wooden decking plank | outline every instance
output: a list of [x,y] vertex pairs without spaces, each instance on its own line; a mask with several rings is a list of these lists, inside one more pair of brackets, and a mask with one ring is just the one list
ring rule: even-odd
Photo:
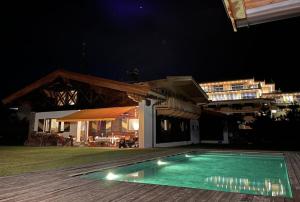
[[210,190],[206,190],[200,195],[202,196],[198,198],[197,201],[208,201],[211,197],[212,196],[213,196],[215,191]]
[[59,178],[52,178],[48,179],[49,178],[41,180],[31,179],[36,181],[33,182],[29,181],[12,186],[6,187],[0,189],[0,197],[2,193],[3,194],[10,192],[14,192],[19,191],[26,189],[35,188],[33,187],[41,186],[47,184],[49,184],[53,182],[58,182],[56,181],[61,179]]
[[127,193],[133,190],[135,190],[136,187],[141,186],[143,185],[139,184],[133,183],[117,182],[113,182],[115,183],[119,186],[115,186],[114,189],[110,189],[110,188],[104,190],[106,191],[102,193],[96,196],[95,196],[94,200],[99,201],[99,200],[104,201],[110,201],[121,198],[123,196]]
[[176,190],[174,194],[168,196],[168,198],[166,198],[166,201],[174,201],[179,202],[184,201],[184,202],[186,201],[192,196],[200,190],[198,189],[182,188],[176,188]]
[[287,153],[285,156],[286,164],[288,171],[289,179],[292,186],[297,186],[299,182],[298,182],[296,174],[293,168],[291,159],[289,154]]
[[284,202],[284,198],[282,197],[274,197],[273,199],[272,197],[272,202]]
[[225,193],[222,198],[221,198],[217,201],[222,202],[229,202],[231,199],[236,193],[234,192],[225,192]]
[[242,201],[249,202],[253,200],[253,197],[254,196],[245,194],[237,193],[235,194],[231,197],[229,201],[232,202]]
[[145,187],[132,198],[131,197],[130,201],[143,201],[143,198],[149,193],[153,193],[151,192],[159,187],[159,185],[146,185]]
[[145,194],[134,200],[132,201],[149,201],[149,199],[155,197],[155,195],[159,193],[163,190],[167,188],[166,186],[156,185],[155,184],[155,188],[150,191],[145,193]]
[[123,202],[136,200],[140,198],[141,197],[146,194],[146,193],[151,191],[157,187],[157,185],[141,184],[140,185],[140,186],[133,191],[130,192],[125,194],[121,197],[118,199],[112,200],[112,202]]
[[225,198],[226,195],[228,195],[228,192],[218,191],[217,190],[213,196],[212,195],[212,200],[220,202],[218,201],[221,201],[222,198]]
[[85,188],[81,190],[83,191],[78,191],[75,193],[70,193],[68,197],[64,197],[64,202],[67,198],[69,202],[70,201],[78,200],[82,198],[85,201],[107,201],[109,200],[105,199],[107,195],[110,195],[114,197],[118,197],[112,192],[121,192],[124,190],[128,189],[128,187],[122,185],[118,182],[112,181],[95,181],[94,179],[94,182],[96,182],[95,186],[92,188]]
[[[74,198],[78,197],[78,195],[86,197],[90,195],[92,193],[90,193],[97,184],[96,182],[92,182],[87,184],[86,184],[83,186],[75,186],[68,188],[70,189],[65,189],[57,190],[53,192],[48,193],[44,193],[38,194],[38,195],[31,198],[26,199],[19,201],[22,202],[29,202],[52,201],[73,201]],[[73,194],[77,194],[77,196],[72,198]]]
[[60,194],[54,193],[50,195],[46,197],[48,198],[41,200],[44,201],[72,201],[72,202],[77,200],[88,201],[92,201],[94,197],[98,197],[99,193],[105,193],[108,188],[107,185],[110,189],[114,189],[115,186],[119,186],[117,184],[107,183],[108,182],[102,183],[97,182],[99,181],[92,181],[94,182],[84,187],[82,186],[78,187],[59,193]]
[[[160,188],[164,190],[165,191],[159,192],[156,194],[155,193],[155,197],[151,198],[149,199],[151,200],[143,200],[146,201],[165,201],[177,192],[178,192],[180,188],[168,186],[164,186]],[[173,201],[175,201],[174,199]]]
[[36,187],[31,189],[27,189],[14,193],[10,193],[7,195],[2,195],[1,198],[3,200],[11,200],[9,199],[20,200],[26,198],[30,198],[34,197],[38,194],[47,194],[63,190],[72,188],[73,187],[81,186],[85,184],[91,183],[91,181],[80,181],[77,179],[69,179],[69,181],[67,182],[63,181],[59,181],[54,184],[54,183],[48,185],[44,185],[39,187]]
[[272,201],[272,197],[262,196],[254,196],[252,202],[271,202]]
[[293,158],[292,159],[293,163],[292,166],[295,172],[295,174],[297,178],[298,183],[295,187],[295,188],[299,188],[300,190],[300,161],[297,160],[299,159]]

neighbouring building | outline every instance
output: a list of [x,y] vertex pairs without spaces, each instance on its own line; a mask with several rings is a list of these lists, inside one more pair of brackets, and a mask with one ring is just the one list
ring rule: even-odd
[[238,100],[247,99],[254,99],[261,98],[263,94],[276,92],[275,91],[275,84],[268,84],[267,85],[265,81],[257,81],[256,82],[254,78],[250,79],[237,80],[229,81],[211,82],[203,83],[199,83],[202,88],[207,94],[209,98],[209,100],[214,101]]
[[254,115],[260,111],[262,107],[266,105],[271,106],[275,99],[268,97],[263,97],[263,95],[273,93],[275,92],[275,83],[268,84],[264,81],[257,81],[253,78],[251,79],[247,79],[227,81],[212,82],[202,83],[199,84],[207,94],[211,102],[204,106],[207,110],[211,110],[225,114],[229,115],[232,114],[239,114],[248,120],[253,120]]
[[[201,83],[199,84],[203,90],[207,93],[210,102],[203,106],[205,111],[216,112],[226,116],[220,116],[220,114],[214,114],[214,116],[207,114],[206,116],[214,125],[223,126],[218,129],[216,127],[213,131],[220,130],[214,134],[216,135],[207,135],[210,133],[208,129],[202,131],[201,142],[212,142],[216,143],[221,141],[223,144],[225,135],[219,135],[223,130],[223,134],[227,133],[229,137],[227,142],[230,142],[229,138],[234,136],[234,131],[239,134],[248,133],[251,129],[251,124],[256,118],[256,116],[265,115],[263,110],[269,110],[271,115],[274,119],[285,117],[291,106],[292,105],[300,103],[300,92],[290,93],[285,93],[277,91],[274,83],[267,83],[264,81],[257,81],[253,79],[245,79],[228,81],[224,81]],[[238,122],[238,131],[235,127],[230,127],[237,124],[235,123]],[[207,124],[203,124],[202,128],[205,128]],[[206,120],[200,122],[205,122]]]
[[53,136],[60,137],[64,142],[66,138],[72,139],[74,144],[81,145],[111,147],[117,147],[124,146],[145,148],[184,145],[200,142],[199,133],[199,124],[198,120],[202,111],[201,105],[208,103],[208,97],[192,77],[168,77],[164,79],[136,84],[131,84],[63,70],[59,70],[51,73],[7,97],[2,100],[4,105],[28,116],[29,122],[28,144],[34,144],[38,136],[43,140],[37,143],[44,146],[43,141],[50,141]]

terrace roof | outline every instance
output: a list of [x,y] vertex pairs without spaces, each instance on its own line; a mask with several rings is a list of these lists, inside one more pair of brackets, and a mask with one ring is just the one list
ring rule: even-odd
[[251,25],[263,23],[293,17],[300,16],[300,0],[223,0],[224,5],[227,13],[232,23],[234,30],[237,31],[237,28]]

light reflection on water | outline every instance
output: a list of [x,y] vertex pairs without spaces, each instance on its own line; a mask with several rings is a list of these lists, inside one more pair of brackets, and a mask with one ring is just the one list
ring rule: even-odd
[[205,178],[205,182],[210,183],[215,186],[219,188],[222,188],[222,190],[227,190],[231,192],[235,192],[248,191],[254,192],[254,193],[263,195],[280,196],[284,196],[286,195],[286,191],[280,179],[266,179],[263,181],[256,181],[245,178],[228,177],[220,176],[212,176]]

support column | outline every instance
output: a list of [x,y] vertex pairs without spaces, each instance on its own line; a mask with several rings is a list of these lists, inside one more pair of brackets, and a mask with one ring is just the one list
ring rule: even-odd
[[227,120],[225,121],[224,121],[223,136],[223,142],[221,143],[225,144],[229,144],[229,133],[228,124]]
[[80,142],[81,130],[81,121],[78,121],[77,124],[77,136],[76,141],[79,142]]
[[191,140],[193,144],[197,144],[200,143],[200,139],[199,126],[199,121],[197,120],[192,119],[191,121],[190,119],[190,128]]
[[142,148],[150,148],[154,147],[155,139],[155,131],[156,126],[155,121],[155,113],[152,111],[154,111],[152,107],[154,101],[153,100],[146,102],[144,99],[143,101],[139,103],[139,147]]

